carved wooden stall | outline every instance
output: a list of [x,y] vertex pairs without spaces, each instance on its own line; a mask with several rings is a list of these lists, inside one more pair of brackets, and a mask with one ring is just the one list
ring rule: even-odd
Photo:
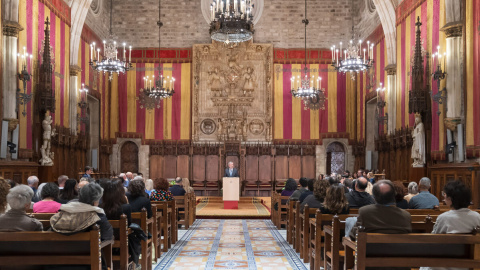
[[443,188],[447,182],[452,181],[459,180],[466,184],[471,190],[472,194],[473,204],[475,208],[480,208],[480,165],[477,163],[464,163],[460,164],[436,164],[429,167],[431,178],[431,193],[443,200],[442,193]]
[[411,130],[409,127],[395,130],[395,133],[391,135],[381,135],[375,142],[376,150],[379,152],[378,165],[379,172],[385,170],[387,179],[394,181],[417,181],[420,179],[410,179],[411,161],[410,155],[412,143]]

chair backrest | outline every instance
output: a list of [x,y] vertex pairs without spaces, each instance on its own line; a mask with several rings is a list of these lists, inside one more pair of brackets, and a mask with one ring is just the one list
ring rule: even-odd
[[113,258],[114,264],[117,260],[119,264],[121,270],[127,270],[129,266],[129,260],[128,239],[128,235],[132,232],[128,228],[128,223],[126,215],[122,214],[119,220],[108,220],[114,230],[114,234],[115,238],[114,241],[113,248],[118,248],[120,252],[118,259],[119,260],[115,259],[118,257],[114,256]]

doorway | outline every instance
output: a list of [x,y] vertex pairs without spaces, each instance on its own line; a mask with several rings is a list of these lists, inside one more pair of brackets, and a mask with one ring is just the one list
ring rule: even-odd
[[121,149],[121,172],[129,172],[136,173],[138,172],[139,164],[138,154],[139,152],[138,146],[133,142],[129,141],[124,143]]
[[336,142],[332,142],[334,143],[329,144],[327,148],[327,166],[326,171],[327,175],[331,174],[332,173],[343,174],[345,170],[345,148],[342,143]]

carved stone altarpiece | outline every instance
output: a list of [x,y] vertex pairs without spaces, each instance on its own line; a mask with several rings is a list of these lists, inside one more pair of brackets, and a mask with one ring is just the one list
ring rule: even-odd
[[193,103],[193,141],[271,141],[272,97],[272,66],[273,48],[271,44],[255,44],[250,41],[238,44],[237,46],[225,47],[223,43],[202,44],[194,45],[193,50],[193,84],[194,88]]

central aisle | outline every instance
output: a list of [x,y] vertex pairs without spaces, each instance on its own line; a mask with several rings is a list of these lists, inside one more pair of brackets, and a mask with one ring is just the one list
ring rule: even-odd
[[277,270],[290,269],[307,269],[298,256],[285,240],[270,220],[212,220],[198,219],[194,224],[185,234],[166,254],[162,254],[161,260],[154,270],[167,269],[203,269],[207,270],[214,269],[273,269]]

